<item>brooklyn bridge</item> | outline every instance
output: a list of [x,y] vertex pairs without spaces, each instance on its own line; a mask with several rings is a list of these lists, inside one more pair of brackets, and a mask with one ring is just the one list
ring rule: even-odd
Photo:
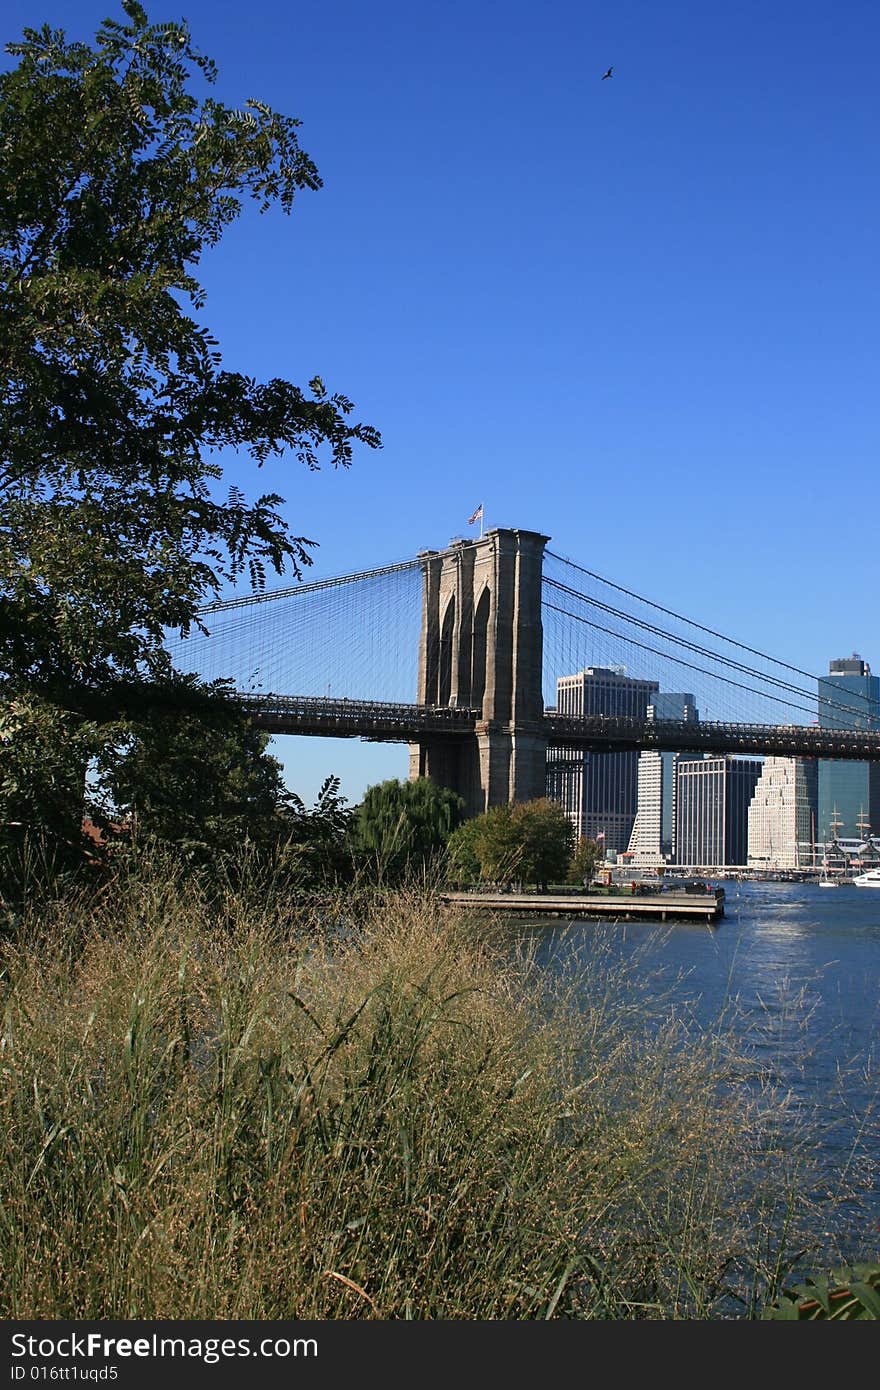
[[[853,695],[820,678],[635,593],[548,549],[549,538],[535,531],[497,528],[474,540],[455,539],[445,549],[421,551],[413,558],[369,570],[217,601],[201,612],[201,629],[169,645],[176,667],[208,679],[227,679],[252,711],[255,723],[275,734],[347,737],[409,744],[411,776],[426,776],[461,793],[471,814],[510,800],[527,800],[545,794],[548,764],[581,751],[658,750],[880,761],[880,730],[874,710],[854,708]],[[559,696],[567,678],[579,672],[622,674],[645,684],[646,692],[688,691],[692,706],[686,719],[652,717],[662,705],[633,714],[570,708]]]

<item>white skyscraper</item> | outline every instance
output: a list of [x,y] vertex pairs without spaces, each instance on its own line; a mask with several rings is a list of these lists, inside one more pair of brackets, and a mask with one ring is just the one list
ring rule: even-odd
[[[634,865],[657,866],[672,858],[674,850],[674,810],[675,766],[678,755],[672,752],[647,750],[639,754],[637,790],[637,813],[628,847],[628,856]],[[658,692],[653,697],[646,713],[649,720],[687,722],[699,720],[693,693]]]
[[663,811],[663,786],[664,770],[663,755],[654,749],[640,753],[638,764],[637,783],[637,810],[628,848],[628,856],[632,864],[653,867],[661,865],[664,858],[661,847]]
[[812,861],[811,845],[815,838],[815,822],[817,802],[817,768],[814,760],[767,756],[748,811],[748,867],[759,869],[793,869],[807,867]]

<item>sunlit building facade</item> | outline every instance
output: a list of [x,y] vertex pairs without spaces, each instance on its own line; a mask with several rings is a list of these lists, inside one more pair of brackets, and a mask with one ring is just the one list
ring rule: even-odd
[[748,866],[754,869],[783,870],[810,867],[815,861],[814,845],[817,808],[818,771],[816,760],[773,756],[766,758],[748,810]]
[[[637,812],[628,848],[628,857],[633,865],[655,866],[671,859],[674,853],[675,829],[674,810],[676,761],[680,755],[669,751],[645,750],[639,755],[637,777]],[[648,719],[683,721],[696,721],[699,717],[693,693],[657,692],[648,708]]]

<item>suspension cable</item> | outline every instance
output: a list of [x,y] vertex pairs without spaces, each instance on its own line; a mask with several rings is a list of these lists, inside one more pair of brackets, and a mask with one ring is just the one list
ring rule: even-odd
[[[727,678],[721,677],[716,673],[631,638],[625,638],[627,642],[664,659],[672,661],[689,669],[718,680],[723,680],[725,685],[734,686],[752,695],[778,703],[789,709],[796,709],[813,716],[814,710],[799,705],[794,702]],[[612,629],[593,622],[582,616],[561,608],[547,602],[548,608],[585,625],[615,637],[620,637],[619,633]]]
[[[833,680],[821,677],[778,659],[722,633],[701,624],[673,610],[669,609],[590,570],[568,558],[547,549],[546,555],[613,589],[689,626],[782,668],[814,682],[821,680],[834,685]],[[871,705],[870,697],[847,691],[867,704]],[[595,602],[587,595],[575,590],[571,591],[588,602]],[[851,715],[853,706],[837,705],[837,708],[846,709]],[[553,584],[559,582],[545,578],[543,582]],[[830,703],[823,696],[822,704]],[[629,619],[635,623],[639,620]]]
[[260,593],[218,600],[199,608],[197,612],[201,614],[223,611],[264,603],[274,600],[295,597],[371,578],[380,577],[413,569],[422,565],[423,561],[419,556],[410,560],[378,568]]
[[[701,656],[714,659],[726,666],[744,675],[752,676],[767,684],[801,697],[811,699],[813,692],[737,661],[714,650],[691,641],[686,638],[654,625],[552,579],[544,578],[544,584],[588,604],[654,635],[665,639]],[[853,707],[822,697],[823,707],[842,710],[851,715]],[[619,634],[614,634],[612,630],[600,627],[599,630],[620,636],[625,641],[634,640]],[[704,674],[714,674],[695,667]]]

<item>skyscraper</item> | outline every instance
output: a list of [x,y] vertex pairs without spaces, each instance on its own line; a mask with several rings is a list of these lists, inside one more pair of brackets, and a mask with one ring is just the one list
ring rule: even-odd
[[676,765],[676,863],[695,867],[710,868],[723,865],[745,865],[747,858],[748,834],[748,809],[762,769],[762,761],[723,755],[691,759],[680,758]]
[[[863,838],[868,831],[880,832],[880,765],[839,760],[820,760],[818,768],[818,839],[827,841],[835,836],[853,839]],[[819,726],[831,729],[880,729],[880,679],[871,675],[869,664],[856,654],[849,658],[830,660],[828,677],[818,680]]]
[[633,865],[659,866],[663,861],[662,836],[663,796],[666,774],[663,756],[670,757],[655,750],[646,750],[639,754],[637,766],[637,810],[627,850],[627,856]]
[[[588,753],[567,749],[550,749],[547,760],[547,795],[561,804],[572,822],[577,837],[602,838],[606,851],[620,853],[627,849],[636,813],[639,752]],[[646,719],[649,705],[658,691],[658,682],[627,677],[624,668],[589,667],[575,674],[557,678],[557,709],[559,713],[574,716],[604,715]]]
[[790,869],[806,867],[813,863],[813,843],[816,839],[817,765],[815,760],[772,756],[766,758],[748,810],[748,865],[753,868]]
[[[674,813],[675,765],[680,754],[666,751],[646,750],[639,755],[637,778],[637,812],[628,848],[633,864],[657,865],[673,856],[675,836]],[[693,693],[657,692],[648,708],[647,719],[682,721],[696,721],[699,717]]]

